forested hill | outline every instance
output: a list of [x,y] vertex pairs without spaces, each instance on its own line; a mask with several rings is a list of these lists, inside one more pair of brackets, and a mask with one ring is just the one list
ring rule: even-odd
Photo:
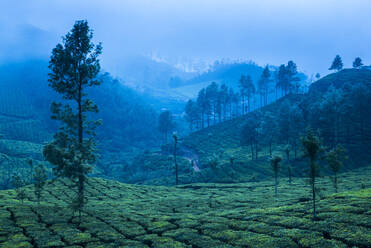
[[184,144],[193,148],[203,157],[207,158],[216,153],[223,153],[225,157],[236,157],[243,161],[270,156],[270,145],[272,153],[279,152],[286,158],[286,147],[290,149],[291,158],[300,160],[300,137],[309,125],[315,130],[319,130],[324,146],[333,147],[337,144],[341,144],[347,148],[349,157],[348,168],[366,164],[371,161],[367,151],[371,146],[371,109],[367,107],[371,102],[371,71],[366,69],[346,69],[337,73],[331,74],[319,80],[312,84],[308,93],[299,95],[291,94],[257,111],[252,112],[233,120],[224,122],[196,132],[186,138]]
[[[346,69],[337,73],[331,74],[313,83],[307,94],[289,94],[275,102],[231,120],[227,120],[197,131],[182,139],[178,149],[179,161],[180,183],[203,182],[220,182],[224,183],[254,181],[272,176],[272,169],[269,160],[272,156],[277,155],[283,158],[281,174],[286,177],[290,167],[293,176],[308,176],[308,161],[304,155],[300,139],[310,126],[320,137],[324,151],[328,151],[338,145],[344,146],[348,159],[344,161],[344,166],[341,170],[345,171],[370,164],[371,158],[369,151],[371,147],[371,109],[366,107],[371,103],[371,71],[366,69]],[[129,182],[166,185],[174,184],[173,163],[168,161],[173,157],[168,157],[172,152],[173,143],[163,147],[162,153],[157,152],[144,154],[135,158],[136,163],[123,173],[122,180]],[[332,171],[324,159],[320,161],[321,167],[321,173],[331,175]]]

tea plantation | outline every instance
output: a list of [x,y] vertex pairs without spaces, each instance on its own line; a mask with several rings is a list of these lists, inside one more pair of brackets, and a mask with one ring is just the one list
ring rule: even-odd
[[333,186],[329,178],[320,178],[318,185],[320,199],[318,203],[318,220],[312,221],[312,202],[310,198],[310,188],[305,179],[295,178],[291,185],[287,183],[287,178],[281,178],[278,190],[278,198],[274,197],[273,182],[269,181],[235,184],[191,184],[175,187],[130,185],[97,178],[89,178],[87,188],[88,202],[84,210],[81,225],[69,206],[75,192],[71,188],[71,182],[64,180],[49,181],[45,188],[40,205],[37,204],[32,185],[26,186],[26,198],[23,204],[17,199],[15,190],[0,191],[0,247],[84,247],[88,248],[105,247],[279,247],[371,247],[371,184],[369,180],[371,173],[371,166],[340,175],[339,194],[334,194]]

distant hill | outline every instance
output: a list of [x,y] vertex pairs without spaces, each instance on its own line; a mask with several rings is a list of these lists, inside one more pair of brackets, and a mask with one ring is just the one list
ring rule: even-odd
[[[265,177],[273,175],[269,162],[270,155],[268,141],[268,131],[273,137],[272,148],[273,154],[278,154],[284,159],[281,173],[287,175],[286,149],[287,145],[285,135],[289,135],[290,163],[296,176],[307,176],[307,160],[304,156],[299,139],[309,125],[315,130],[318,130],[325,146],[329,149],[336,143],[340,144],[348,150],[347,155],[349,159],[345,161],[343,170],[349,170],[371,164],[371,156],[368,151],[371,147],[371,110],[368,106],[371,102],[371,70],[346,69],[337,73],[331,74],[317,81],[311,85],[308,94],[288,95],[258,110],[237,118],[197,131],[182,139],[181,147],[178,152],[180,156],[197,160],[201,173],[196,172],[184,175],[187,181],[226,182],[239,182],[260,180]],[[254,120],[259,121],[258,138],[258,159],[252,160],[251,147],[242,143],[242,131],[245,125]],[[325,161],[322,161],[322,174],[331,175],[331,171]],[[338,118],[338,127],[334,126],[333,118]],[[216,159],[218,161],[216,166],[210,163]],[[191,167],[190,161],[187,167]],[[276,124],[272,125],[272,121]]]

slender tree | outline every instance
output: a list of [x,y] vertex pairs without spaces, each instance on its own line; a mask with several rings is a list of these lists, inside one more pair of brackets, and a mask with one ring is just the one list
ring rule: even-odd
[[21,201],[22,205],[24,202],[25,197],[26,199],[26,193],[24,187],[26,184],[24,180],[23,180],[19,174],[14,174],[12,177],[12,184],[13,186],[16,190],[16,195],[17,199]]
[[312,188],[313,213],[313,219],[316,219],[316,193],[315,184],[316,178],[319,174],[319,164],[315,163],[318,158],[320,151],[321,151],[320,142],[319,138],[315,135],[312,129],[308,128],[306,135],[301,138],[304,149],[305,154],[309,159],[310,171],[309,175],[310,179],[310,183]]
[[334,148],[326,153],[326,159],[331,168],[334,173],[334,185],[335,191],[337,194],[338,190],[338,173],[342,167],[343,166],[343,162],[342,161],[346,159],[345,153],[345,149],[340,145],[337,145],[336,148]]
[[99,85],[101,81],[97,80],[97,76],[100,70],[100,65],[98,57],[101,53],[102,48],[100,44],[96,45],[92,43],[93,32],[89,27],[87,21],[77,21],[70,32],[63,39],[63,43],[58,45],[53,49],[49,64],[49,86],[62,96],[64,100],[63,103],[59,103],[53,102],[51,106],[52,119],[60,121],[61,125],[52,142],[44,146],[43,153],[47,161],[54,165],[54,171],[57,176],[67,177],[75,182],[78,190],[77,197],[73,200],[72,207],[79,212],[79,219],[81,223],[81,213],[86,201],[84,194],[87,175],[91,170],[91,166],[96,160],[95,143],[94,139],[96,127],[102,122],[87,119],[92,115],[90,113],[98,113],[98,107],[92,100],[87,98],[87,88]]
[[341,57],[338,55],[337,54],[333,61],[331,67],[330,66],[329,70],[334,70],[338,71],[342,70],[343,66],[343,63]]
[[204,128],[204,121],[205,113],[207,112],[208,106],[208,102],[206,98],[206,91],[204,88],[199,91],[197,99],[197,104],[200,110],[201,114],[201,128]]
[[271,75],[268,65],[264,68],[264,69],[258,82],[258,91],[260,95],[261,106],[266,105],[267,105],[269,90],[269,85],[271,81],[270,79]]
[[278,189],[277,191],[278,184],[278,173],[280,169],[280,167],[279,163],[281,162],[282,158],[278,156],[274,156],[271,160],[271,165],[274,173],[275,183],[275,195],[277,198],[278,192],[277,193]]
[[177,148],[178,140],[178,136],[176,132],[173,133],[174,145],[174,158],[175,168],[176,180],[176,184],[177,186],[179,182],[178,175],[178,171],[177,154]]
[[47,178],[46,171],[43,165],[41,163],[39,166],[35,168],[34,173],[34,182],[35,180],[34,187],[34,192],[38,202],[38,204],[40,204],[40,200],[42,195],[42,191],[46,182]]

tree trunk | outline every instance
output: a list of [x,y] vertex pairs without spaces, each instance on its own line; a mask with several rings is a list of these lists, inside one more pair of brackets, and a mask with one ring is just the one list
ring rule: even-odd
[[316,175],[315,170],[315,166],[313,161],[311,161],[312,165],[311,163],[311,169],[312,191],[313,208],[313,219],[316,219],[316,200],[315,183],[315,177]]
[[278,171],[275,171],[275,197],[277,197],[278,193],[277,194],[278,180]]
[[177,141],[175,141],[174,146],[174,159],[175,165],[176,181],[176,185],[178,185],[178,171],[177,156],[176,152],[177,148]]

